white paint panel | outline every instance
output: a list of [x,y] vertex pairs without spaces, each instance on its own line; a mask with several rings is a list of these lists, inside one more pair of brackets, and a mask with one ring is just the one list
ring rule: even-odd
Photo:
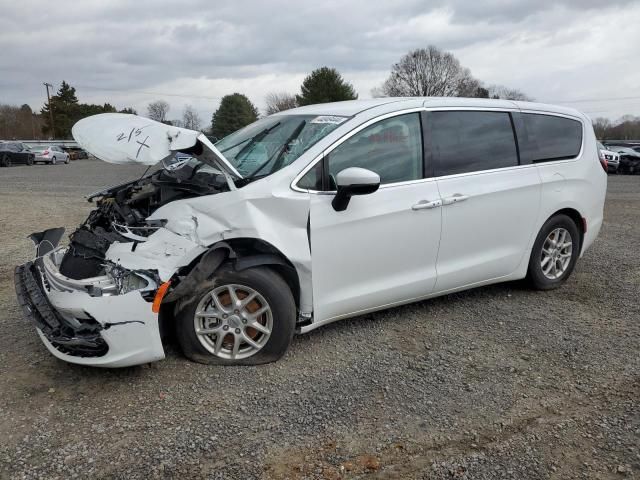
[[[540,205],[541,186],[539,175],[535,166],[526,166],[438,178],[438,185],[443,202],[442,219],[442,239],[437,263],[438,277],[435,291],[444,291],[511,274],[516,270],[524,256],[534,231]],[[466,196],[465,200],[446,205],[447,200],[457,195]]]
[[432,291],[436,278],[435,265],[440,237],[441,208],[413,210],[412,207],[422,201],[433,201],[439,199],[436,182],[423,181],[410,184],[382,187],[373,194],[352,197],[347,210],[337,213],[330,204],[334,195],[313,195],[311,202],[311,244],[314,300],[314,323],[326,321],[332,318],[400,301],[427,295]]

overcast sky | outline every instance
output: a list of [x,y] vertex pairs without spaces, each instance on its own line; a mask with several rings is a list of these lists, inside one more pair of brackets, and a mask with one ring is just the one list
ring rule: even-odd
[[488,84],[498,83],[517,88],[539,101],[565,104],[581,109],[593,117],[606,116],[614,119],[624,114],[640,115],[640,2],[620,0],[492,1],[326,0],[319,2],[280,0],[235,0],[231,2],[198,0],[149,0],[125,1],[31,0],[5,3],[0,13],[0,103],[27,104],[38,110],[45,100],[44,80],[58,86],[63,79],[76,87],[80,102],[97,103],[110,102],[119,108],[131,105],[144,116],[148,102],[162,98],[172,105],[168,118],[180,118],[185,104],[194,105],[207,124],[222,95],[237,92],[244,93],[262,110],[267,92],[297,92],[306,73],[319,66],[336,67],[364,99],[386,78],[392,64],[410,50],[432,44],[454,53],[473,75]]

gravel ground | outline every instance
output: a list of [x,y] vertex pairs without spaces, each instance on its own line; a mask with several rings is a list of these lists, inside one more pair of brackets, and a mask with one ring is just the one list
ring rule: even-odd
[[604,226],[597,242],[578,263],[575,273],[563,289],[536,293],[517,283],[487,287],[344,321],[294,339],[290,352],[280,362],[260,367],[219,368],[190,363],[172,346],[165,361],[145,366],[116,370],[102,370],[66,364],[51,357],[17,307],[12,284],[12,266],[29,258],[32,249],[25,236],[33,231],[63,225],[73,229],[91,209],[81,195],[143,173],[141,168],[112,166],[88,159],[68,165],[0,168],[0,478],[268,478],[461,478],[478,479],[640,478],[640,254],[640,177],[610,176]]

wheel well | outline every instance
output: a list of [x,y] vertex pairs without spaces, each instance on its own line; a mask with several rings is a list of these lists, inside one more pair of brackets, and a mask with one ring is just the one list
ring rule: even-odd
[[234,264],[236,268],[240,270],[256,266],[266,266],[274,270],[285,280],[291,291],[297,307],[299,307],[300,297],[300,285],[297,270],[285,255],[275,247],[269,243],[263,240],[254,238],[234,238],[224,242],[230,246],[236,257]]
[[577,210],[570,208],[566,208],[555,212],[550,218],[559,214],[563,214],[571,218],[574,222],[580,234],[580,245],[582,245],[585,233],[585,226],[583,218]]
[[[231,261],[237,270],[241,270],[257,266],[264,266],[272,269],[282,277],[292,292],[297,308],[300,304],[300,285],[297,271],[293,265],[282,252],[272,245],[262,240],[253,238],[237,238],[224,241],[211,245],[210,249],[195,259],[188,265],[181,269],[181,273],[184,277],[175,290],[164,298],[168,301],[161,306],[159,321],[163,341],[167,340],[174,335],[173,329],[175,325],[173,321],[176,310],[181,309],[184,305],[183,301],[189,293],[201,281],[212,275],[224,263]],[[170,298],[174,292],[176,294],[175,298]],[[178,295],[178,289],[182,289]]]

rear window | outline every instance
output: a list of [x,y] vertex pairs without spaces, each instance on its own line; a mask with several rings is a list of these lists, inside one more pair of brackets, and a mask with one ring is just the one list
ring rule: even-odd
[[441,112],[430,112],[428,116],[427,140],[430,144],[435,176],[441,176],[501,168],[514,166],[518,165],[518,155],[513,128],[509,114],[504,112],[448,111]]
[[574,158],[580,153],[582,142],[582,125],[579,121],[557,116],[527,113],[522,115],[527,134],[527,153],[532,162],[539,162]]

